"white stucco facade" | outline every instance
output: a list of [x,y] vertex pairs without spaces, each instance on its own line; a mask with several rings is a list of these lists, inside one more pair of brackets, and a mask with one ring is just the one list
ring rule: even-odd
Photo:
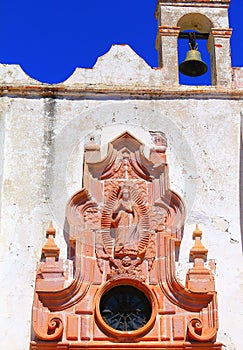
[[222,342],[227,350],[243,350],[241,331],[243,318],[242,251],[240,216],[240,186],[242,181],[240,173],[241,142],[241,122],[243,110],[243,69],[232,69],[233,77],[232,84],[224,86],[181,86],[177,83],[168,86],[166,78],[167,68],[152,69],[127,46],[113,46],[107,54],[99,58],[93,69],[77,69],[71,77],[61,84],[54,85],[42,84],[30,78],[16,65],[0,65],[1,92],[0,107],[0,165],[1,214],[0,257],[1,302],[0,310],[1,348],[8,350],[28,350],[31,328],[31,315],[36,267],[41,255],[41,249],[45,239],[45,231],[51,219],[58,231],[56,242],[61,248],[61,256],[66,258],[66,245],[64,237],[65,206],[71,195],[82,187],[83,146],[93,134],[100,144],[104,155],[109,141],[126,130],[145,143],[148,150],[151,144],[149,131],[159,130],[165,133],[168,142],[167,157],[170,168],[170,179],[171,189],[177,192],[185,203],[187,211],[185,230],[178,264],[178,274],[183,281],[189,264],[189,251],[192,246],[192,233],[197,223],[203,232],[203,242],[208,250],[208,265],[215,267],[215,278],[218,295],[219,321],[218,341]]

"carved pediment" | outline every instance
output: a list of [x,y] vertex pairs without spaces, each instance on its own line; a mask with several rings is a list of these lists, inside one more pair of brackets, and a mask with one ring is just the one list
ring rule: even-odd
[[[130,343],[123,349],[138,348],[153,348],[156,342],[160,348],[187,349],[186,344],[192,349],[198,349],[198,343],[203,343],[203,348],[221,350],[221,344],[215,343],[217,328],[216,295],[212,273],[203,265],[207,251],[201,243],[202,233],[198,228],[194,231],[195,244],[191,251],[191,257],[194,262],[193,267],[188,271],[185,286],[177,279],[175,268],[175,256],[179,248],[183,233],[185,214],[185,208],[182,199],[169,188],[168,166],[166,160],[166,139],[164,134],[156,131],[150,133],[151,139],[150,151],[145,153],[145,145],[130,133],[125,132],[111,141],[108,146],[107,155],[101,160],[99,146],[93,137],[85,147],[84,161],[83,189],[74,194],[67,205],[65,229],[68,235],[69,257],[73,263],[74,274],[72,282],[69,280],[61,261],[58,257],[59,251],[51,236],[43,249],[45,256],[38,269],[33,312],[33,323],[34,337],[31,349],[42,349],[43,342],[55,341],[65,349],[100,348],[117,348],[119,344]],[[54,234],[49,230],[49,235]]]

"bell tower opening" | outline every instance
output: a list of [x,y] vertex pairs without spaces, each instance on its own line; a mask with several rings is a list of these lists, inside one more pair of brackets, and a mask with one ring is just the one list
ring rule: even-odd
[[[158,33],[156,41],[156,47],[158,51],[159,65],[163,69],[165,84],[170,85],[182,84],[191,85],[210,85],[229,87],[231,84],[232,70],[230,48],[230,39],[232,31],[229,27],[228,14],[228,9],[230,0],[221,1],[215,0],[187,0],[183,1],[179,0],[158,0],[155,14],[158,22]],[[193,78],[191,82],[179,76],[179,65],[185,58],[185,53],[188,49],[187,42],[181,38],[189,31],[197,32],[195,40],[199,44],[197,58],[201,65],[200,51],[203,55],[203,59],[208,67],[208,77],[197,78]],[[191,52],[186,60],[191,59],[192,54]]]
[[211,62],[213,59],[213,52],[209,52],[208,42],[210,34],[210,31],[213,26],[212,22],[204,15],[196,13],[185,14],[178,22],[177,25],[180,29],[180,33],[178,39],[178,50],[179,72],[179,83],[187,85],[211,85],[213,81],[212,73],[213,69]]
[[178,46],[179,78],[179,84],[186,85],[212,85],[211,74],[210,55],[207,48],[207,43],[208,33],[201,33],[194,31],[184,31],[180,33],[178,40]]

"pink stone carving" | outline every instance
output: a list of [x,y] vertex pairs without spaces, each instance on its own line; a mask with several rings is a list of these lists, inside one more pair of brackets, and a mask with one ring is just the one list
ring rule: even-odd
[[[103,160],[100,156],[100,148],[95,142],[94,138],[85,146],[83,188],[74,194],[67,204],[65,230],[68,236],[68,259],[63,261],[59,257],[59,250],[54,240],[56,232],[52,225],[47,231],[47,241],[42,250],[42,259],[38,267],[33,308],[33,335],[30,348],[38,350],[51,349],[131,349],[155,349],[196,350],[207,349],[222,350],[222,344],[216,342],[218,324],[216,295],[213,274],[204,264],[208,250],[202,245],[202,233],[197,226],[193,234],[194,245],[189,253],[194,264],[188,271],[185,286],[176,277],[175,260],[183,235],[185,215],[185,206],[180,197],[170,189],[168,178],[168,166],[166,160],[166,139],[163,133],[156,131],[151,133],[151,142],[150,157],[144,156],[144,144],[128,132],[121,134],[108,144],[108,153]],[[64,267],[72,264],[74,273],[71,279]],[[142,300],[137,304],[132,301],[138,298]],[[126,296],[126,289],[130,292]]]

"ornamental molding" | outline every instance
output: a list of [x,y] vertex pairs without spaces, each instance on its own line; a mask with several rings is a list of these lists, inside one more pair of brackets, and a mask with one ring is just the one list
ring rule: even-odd
[[229,39],[231,37],[232,33],[232,29],[230,28],[211,28],[211,32],[214,38],[225,38]]
[[158,0],[157,5],[166,6],[174,6],[193,7],[205,7],[228,8],[230,4],[230,0]]
[[180,27],[174,26],[159,26],[158,29],[158,34],[161,36],[174,36],[178,37],[180,33]]
[[175,261],[183,236],[185,216],[185,206],[181,198],[170,188],[166,155],[167,142],[164,133],[157,131],[150,131],[151,143],[149,155],[144,154],[144,144],[129,132],[125,132],[115,138],[109,143],[107,155],[101,160],[100,147],[93,137],[84,147],[84,162],[83,188],[74,194],[67,203],[65,228],[68,246],[68,258],[63,260],[59,258],[59,249],[55,242],[56,231],[51,223],[46,232],[47,240],[42,249],[42,257],[37,270],[35,293],[33,305],[32,325],[33,335],[30,345],[31,350],[54,349],[115,349],[121,347],[125,349],[209,349],[222,350],[222,345],[216,342],[218,325],[217,308],[217,295],[215,290],[213,273],[204,265],[207,255],[207,251],[202,242],[202,232],[197,225],[193,233],[194,244],[191,249],[190,254],[192,265],[187,273],[185,284],[178,280]]
[[[120,85],[106,86],[100,83],[87,85],[81,83],[76,87],[68,87],[60,84],[58,85],[50,85],[47,87],[32,85],[4,85],[0,86],[0,96],[12,98],[40,98],[53,98],[62,99],[73,98],[77,100],[86,98],[96,100],[112,97],[120,100],[122,98],[135,98],[140,100],[144,100],[159,99],[157,100],[172,99],[176,100],[192,98],[193,99],[208,99],[239,100],[243,98],[243,90],[242,86],[233,88],[226,88],[219,86],[205,86],[195,89],[195,86],[177,86],[169,87],[164,84],[157,86],[148,87],[143,85],[137,86],[128,86]],[[232,71],[232,75],[235,70],[240,70],[240,67],[234,68],[233,66]],[[162,68],[154,68],[153,71],[162,71]],[[161,74],[159,78],[163,78]]]

